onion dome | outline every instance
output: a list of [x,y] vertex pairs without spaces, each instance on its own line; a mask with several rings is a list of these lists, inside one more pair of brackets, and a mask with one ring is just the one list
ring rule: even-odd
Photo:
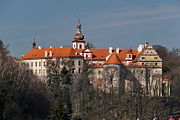
[[77,30],[75,35],[74,36],[74,40],[84,40],[84,36],[81,31],[81,27],[80,20],[79,20],[77,25],[76,26]]

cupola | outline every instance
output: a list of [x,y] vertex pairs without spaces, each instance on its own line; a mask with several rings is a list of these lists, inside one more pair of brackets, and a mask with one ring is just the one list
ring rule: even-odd
[[81,27],[80,20],[78,20],[78,24],[76,25],[76,29],[77,27],[76,33],[73,38],[72,44],[74,49],[85,49],[85,45],[84,36],[81,31]]

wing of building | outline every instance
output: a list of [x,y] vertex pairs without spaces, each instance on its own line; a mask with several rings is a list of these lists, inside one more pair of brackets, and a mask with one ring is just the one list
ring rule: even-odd
[[[170,95],[169,82],[163,80],[162,65],[162,60],[158,54],[152,46],[147,43],[140,45],[137,49],[133,49],[129,48],[128,49],[114,48],[111,47],[103,49],[98,48],[92,49],[86,47],[86,41],[84,40],[84,36],[81,31],[81,25],[79,22],[76,26],[77,30],[76,34],[74,36],[72,43],[72,47],[51,47],[47,48],[37,47],[34,40],[32,49],[28,53],[18,59],[23,65],[26,64],[33,73],[42,79],[47,78],[47,59],[53,59],[58,58],[61,60],[71,60],[73,64],[72,65],[72,74],[80,74],[83,68],[84,60],[88,65],[93,74],[90,78],[90,82],[97,88],[107,92],[111,92],[111,90],[117,92],[121,86],[121,92],[129,92],[142,91],[142,94],[152,96],[160,96],[165,95],[162,93],[166,93],[166,95]],[[165,88],[162,87],[169,87]]]

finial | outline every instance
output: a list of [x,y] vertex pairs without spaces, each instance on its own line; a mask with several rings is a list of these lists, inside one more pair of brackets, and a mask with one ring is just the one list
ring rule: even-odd
[[80,24],[80,19],[78,19],[78,24]]
[[78,24],[80,24],[80,12],[78,15]]
[[36,48],[35,36],[34,38],[34,42],[33,40],[32,47],[35,48]]
[[33,39],[34,39],[34,43],[35,41],[35,35]]

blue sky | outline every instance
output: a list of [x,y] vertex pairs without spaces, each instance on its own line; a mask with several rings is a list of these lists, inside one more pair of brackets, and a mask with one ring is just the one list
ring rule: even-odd
[[75,25],[79,18],[80,13],[80,17],[82,26],[82,31],[85,36],[85,40],[90,42],[94,44],[96,48],[107,48],[111,46],[115,48],[119,47],[122,48],[129,48],[127,47],[135,48],[142,43],[148,42],[152,44],[160,44],[169,48],[175,47],[179,47],[180,41],[180,4],[179,0],[0,0],[0,39],[4,41],[7,46],[8,43],[11,55],[18,57],[26,53],[31,49],[31,45],[35,36],[38,46],[46,47],[53,46],[70,46],[71,44],[72,38],[76,30]]

